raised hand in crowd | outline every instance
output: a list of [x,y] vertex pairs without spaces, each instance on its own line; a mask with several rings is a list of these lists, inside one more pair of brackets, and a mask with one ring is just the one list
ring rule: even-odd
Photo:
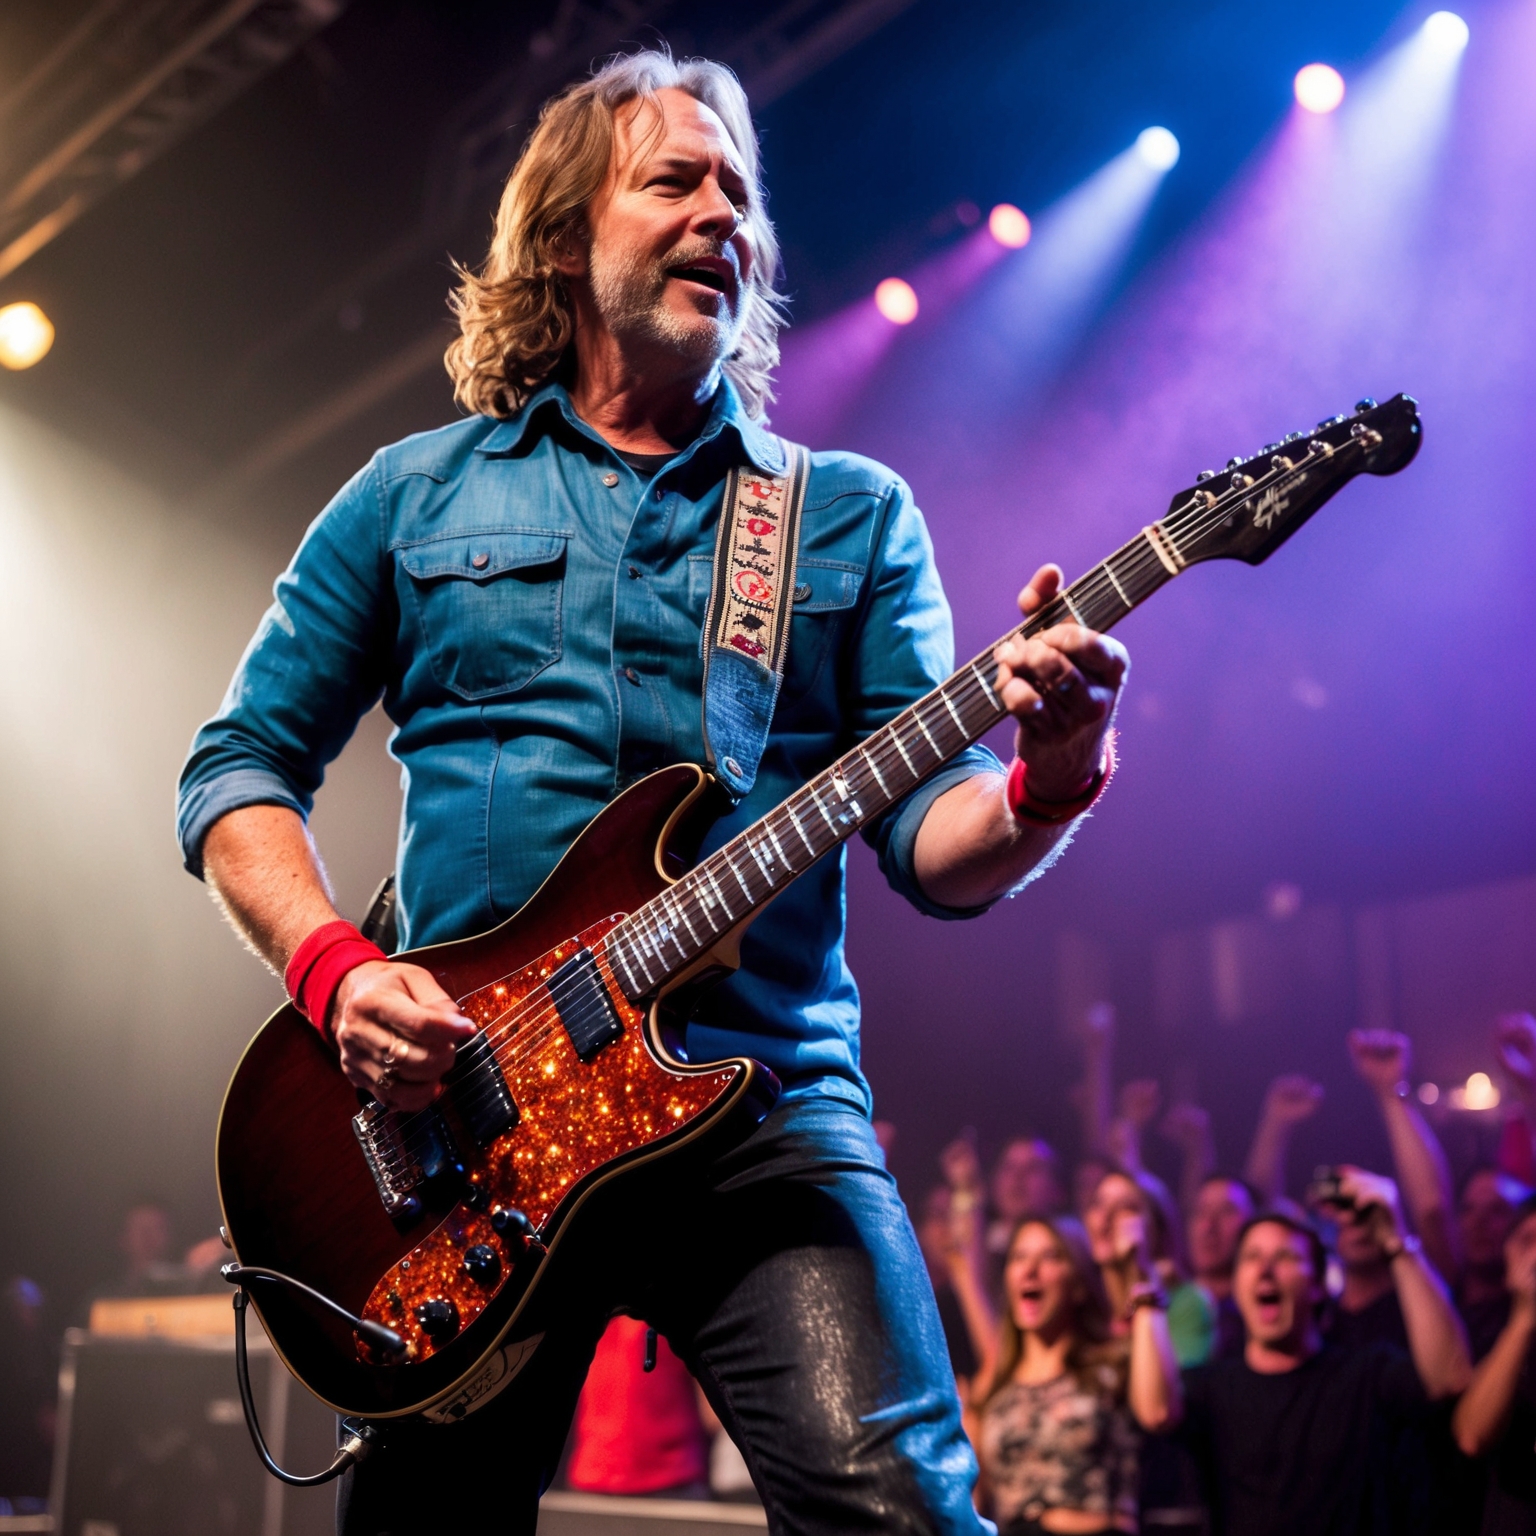
[[1536,1018],[1528,1013],[1507,1013],[1499,1016],[1495,1024],[1494,1039],[1510,1090],[1530,1112],[1536,1105]]
[[1386,1127],[1395,1167],[1412,1222],[1422,1240],[1427,1257],[1453,1287],[1458,1283],[1462,1260],[1459,1237],[1453,1218],[1454,1196],[1448,1163],[1435,1133],[1424,1118],[1410,1092],[1411,1044],[1407,1036],[1391,1030],[1354,1030],[1347,1035],[1347,1048],[1356,1073],[1372,1092]]
[[1527,1200],[1520,1208],[1517,1221],[1505,1245],[1505,1279],[1510,1298],[1510,1318],[1488,1354],[1477,1367],[1470,1384],[1456,1408],[1451,1425],[1458,1445],[1465,1455],[1483,1457],[1499,1447],[1509,1428],[1522,1378],[1536,1342],[1536,1200]]
[[967,1131],[949,1143],[939,1155],[940,1170],[949,1191],[948,1224],[945,1260],[950,1283],[958,1301],[978,1368],[976,1375],[981,1380],[989,1379],[996,1356],[997,1317],[992,1299],[985,1247],[986,1213],[983,1176],[973,1132]]
[[1446,1284],[1422,1255],[1419,1241],[1407,1230],[1397,1186],[1391,1179],[1348,1164],[1337,1168],[1338,1193],[1324,1204],[1340,1222],[1342,1253],[1346,1231],[1368,1237],[1383,1257],[1399,1302],[1412,1358],[1426,1393],[1432,1398],[1449,1397],[1463,1390],[1471,1376],[1471,1361],[1464,1328],[1452,1305]]
[[1173,1104],[1164,1116],[1158,1128],[1160,1135],[1181,1151],[1181,1169],[1178,1189],[1180,1209],[1188,1219],[1194,1212],[1202,1186],[1215,1167],[1216,1157],[1209,1113],[1197,1103],[1184,1100]]
[[1245,1166],[1245,1178],[1267,1205],[1283,1196],[1285,1189],[1285,1164],[1291,1136],[1295,1126],[1314,1115],[1326,1095],[1322,1085],[1302,1074],[1285,1074],[1274,1079],[1269,1086]]
[[1116,1102],[1116,1116],[1108,1133],[1108,1152],[1124,1168],[1137,1172],[1143,1167],[1141,1146],[1143,1133],[1156,1117],[1162,1102],[1161,1087],[1155,1079],[1139,1079],[1128,1082],[1121,1087]]

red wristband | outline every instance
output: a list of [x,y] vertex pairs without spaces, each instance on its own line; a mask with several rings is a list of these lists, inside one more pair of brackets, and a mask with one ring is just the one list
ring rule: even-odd
[[1088,810],[1100,796],[1112,777],[1116,767],[1115,732],[1111,731],[1105,739],[1104,750],[1099,769],[1089,781],[1084,791],[1072,800],[1061,802],[1046,802],[1035,799],[1028,789],[1025,762],[1016,756],[1009,771],[1006,784],[1006,799],[1010,812],[1020,820],[1034,825],[1056,826],[1071,821]]
[[285,971],[285,986],[296,1007],[327,1040],[331,1038],[328,1017],[337,990],[345,975],[362,963],[388,959],[381,948],[365,938],[352,923],[340,920],[320,926],[307,936],[293,955]]

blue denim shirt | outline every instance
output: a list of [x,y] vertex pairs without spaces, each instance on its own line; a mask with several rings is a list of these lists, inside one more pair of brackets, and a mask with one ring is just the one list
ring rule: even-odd
[[[702,631],[725,474],[734,463],[783,472],[780,442],[748,418],[728,383],[716,395],[703,434],[645,483],[576,415],[562,386],[546,385],[512,420],[466,419],[382,449],[312,524],[238,668],[219,713],[198,732],[181,778],[177,826],[187,868],[200,876],[202,839],[216,819],[242,805],[277,802],[307,816],[324,773],[366,711],[382,698],[405,786],[397,865],[402,944],[414,946],[468,936],[501,922],[532,894],[582,828],[629,782],[670,762],[702,762]],[[717,847],[951,672],[952,628],[924,524],[904,483],[882,466],[848,453],[814,455],[802,525],[798,580],[785,675],[756,783],[748,797],[714,827],[704,851]],[[774,1069],[791,1095],[825,1094],[870,1107],[859,1063],[859,995],[844,958],[844,852],[838,849],[777,898],[747,931],[739,973],[708,992],[686,1034],[691,1060],[750,1054]],[[974,747],[864,831],[889,882],[924,913],[966,917],[925,900],[912,873],[916,832],[933,799],[963,778],[998,765],[992,753]]]

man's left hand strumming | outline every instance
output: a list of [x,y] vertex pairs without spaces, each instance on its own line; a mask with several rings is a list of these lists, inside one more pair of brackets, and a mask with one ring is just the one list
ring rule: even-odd
[[[1129,667],[1129,655],[1117,641],[1070,622],[1029,637],[1019,636],[996,648],[999,696],[1016,722],[1016,762],[1009,776],[975,775],[936,799],[916,836],[915,871],[924,893],[935,903],[964,910],[995,900],[1044,867],[1101,788],[1112,766],[1108,734]],[[1058,592],[1063,578],[1059,567],[1048,564],[1037,571],[1018,599],[1026,618],[1041,610]]]

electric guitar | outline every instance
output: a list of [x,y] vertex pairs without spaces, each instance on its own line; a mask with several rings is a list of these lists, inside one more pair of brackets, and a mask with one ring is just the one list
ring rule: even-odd
[[[300,1283],[252,1284],[250,1294],[273,1345],[298,1378],[336,1410],[374,1420],[412,1414],[452,1420],[504,1386],[537,1343],[535,1298],[568,1231],[596,1190],[692,1145],[743,1137],[769,1112],[779,1088],[769,1071],[748,1058],[689,1065],[672,1048],[669,1020],[685,1015],[689,986],[735,965],[740,934],[774,894],[997,724],[1004,714],[989,649],[701,862],[692,862],[715,803],[706,773],[692,765],[669,766],[627,789],[591,821],[527,905],[490,933],[398,956],[431,972],[480,1030],[459,1052],[438,1102],[420,1113],[393,1112],[359,1094],[341,1075],[334,1052],[291,1005],[278,1009],[246,1050],[226,1094],[217,1137],[218,1182],[227,1236],[249,1280],[262,1268]],[[1071,620],[1104,632],[1189,566],[1218,558],[1261,563],[1354,475],[1390,475],[1410,463],[1422,440],[1415,401],[1401,394],[1380,406],[1369,400],[1180,490],[1165,513],[1004,638]]]

